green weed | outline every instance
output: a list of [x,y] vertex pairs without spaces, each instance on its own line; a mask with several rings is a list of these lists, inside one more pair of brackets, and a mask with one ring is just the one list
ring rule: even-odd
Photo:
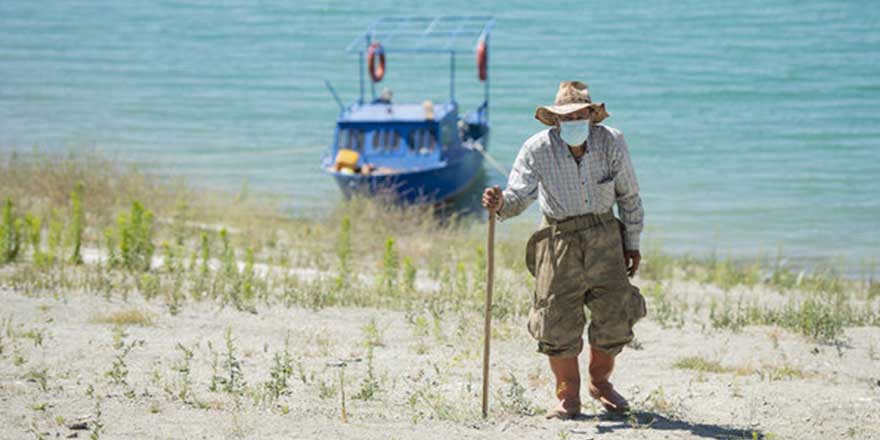
[[173,395],[183,402],[188,403],[194,402],[195,398],[192,393],[191,367],[191,363],[194,356],[193,350],[177,342],[176,348],[182,352],[182,358],[173,368],[178,374],[178,385],[177,392]]
[[274,401],[287,392],[289,386],[288,381],[293,373],[293,363],[289,348],[289,333],[285,339],[283,352],[274,354],[272,366],[270,370],[270,379],[263,385],[271,400]]
[[2,221],[0,221],[0,264],[10,263],[16,260],[21,246],[23,226],[21,219],[16,218],[14,210],[14,205],[11,199],[7,198],[2,210]]
[[48,262],[51,264],[57,261],[62,261],[63,259],[62,253],[63,237],[63,224],[60,218],[60,214],[57,209],[53,208],[51,211],[49,218],[47,239],[48,257]]
[[134,271],[146,271],[150,269],[154,248],[152,240],[153,234],[153,214],[144,208],[140,202],[133,201],[129,212],[120,214],[117,218],[117,235],[119,239],[119,248],[121,261],[124,268]]
[[83,233],[85,228],[85,215],[82,200],[84,193],[84,182],[78,181],[70,195],[71,203],[70,241],[73,249],[72,254],[70,259],[73,264],[83,264],[81,253]]
[[42,222],[39,216],[28,214],[25,217],[25,228],[27,241],[31,248],[32,256],[32,260],[35,266],[39,268],[45,268],[49,262],[46,254],[42,252],[41,246],[42,238]]
[[205,232],[201,232],[200,243],[201,269],[201,273],[204,277],[209,273],[210,251],[210,246],[208,234]]
[[655,282],[645,289],[645,293],[650,300],[651,313],[649,315],[660,324],[664,328],[673,327],[681,328],[684,323],[684,311],[674,305],[671,298],[664,293],[663,285],[659,282]]
[[243,373],[241,361],[238,359],[232,335],[231,327],[228,327],[225,333],[226,354],[224,358],[223,367],[226,373],[224,377],[219,378],[219,382],[224,392],[240,395],[243,391],[246,384]]
[[126,362],[126,359],[131,350],[144,344],[144,340],[137,340],[126,343],[123,341],[114,355],[114,359],[111,368],[104,374],[110,378],[112,383],[116,385],[128,385],[127,379],[129,372]]
[[499,404],[503,411],[516,415],[525,416],[533,416],[539,413],[539,409],[526,395],[526,389],[517,379],[513,372],[511,372],[501,378],[507,384],[497,392],[497,399]]
[[413,291],[415,288],[415,284],[416,276],[417,272],[412,260],[410,257],[403,257],[403,275],[402,288],[409,292]]
[[395,248],[395,239],[390,237],[386,239],[382,263],[382,269],[379,284],[380,289],[387,295],[394,295],[397,293],[399,269],[399,259],[397,251]]
[[340,227],[337,239],[336,252],[338,260],[338,273],[336,279],[336,288],[341,289],[348,288],[350,281],[351,261],[352,255],[351,232],[351,222],[349,216],[343,216]]
[[369,347],[384,346],[382,339],[382,330],[380,330],[376,322],[375,318],[371,318],[369,322],[362,327],[363,339],[363,346]]
[[367,344],[367,375],[362,382],[360,390],[353,397],[354,399],[365,400],[371,400],[375,398],[377,393],[380,391],[380,385],[374,373],[374,367],[373,365],[374,355],[373,351],[375,346]]

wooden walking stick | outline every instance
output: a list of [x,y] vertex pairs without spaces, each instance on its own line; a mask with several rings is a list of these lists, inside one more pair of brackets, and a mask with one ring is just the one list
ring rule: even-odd
[[494,243],[495,221],[495,213],[490,210],[489,217],[487,243],[487,268],[485,310],[484,325],[484,341],[483,360],[482,383],[482,415],[484,419],[487,418],[488,410],[488,391],[489,363],[491,328],[491,318],[492,298],[494,275]]

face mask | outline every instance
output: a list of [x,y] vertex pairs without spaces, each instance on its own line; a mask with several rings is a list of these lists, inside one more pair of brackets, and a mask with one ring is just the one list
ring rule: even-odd
[[576,120],[574,121],[559,121],[559,133],[561,138],[570,146],[580,146],[585,142],[589,134],[589,120]]

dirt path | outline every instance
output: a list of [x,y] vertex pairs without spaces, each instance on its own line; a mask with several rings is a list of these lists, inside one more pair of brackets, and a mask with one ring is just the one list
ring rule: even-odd
[[[385,310],[332,308],[317,311],[282,307],[258,307],[258,315],[205,303],[187,303],[177,316],[170,316],[166,306],[133,295],[127,302],[71,292],[30,298],[1,288],[0,360],[0,438],[88,437],[98,421],[100,438],[365,438],[370,439],[539,438],[580,439],[599,438],[880,438],[880,328],[849,328],[841,345],[821,345],[781,329],[751,326],[738,333],[708,329],[700,323],[665,329],[650,319],[636,326],[637,341],[621,355],[613,380],[621,392],[630,398],[636,410],[632,418],[607,418],[587,398],[584,419],[569,422],[545,421],[540,414],[553,403],[550,372],[526,332],[524,317],[498,323],[493,346],[491,415],[487,422],[479,417],[481,323],[479,315],[434,316]],[[100,320],[120,311],[144,312],[152,321],[148,326],[126,325],[120,331]],[[342,420],[340,378],[344,382],[346,421]],[[289,334],[288,357],[282,355]],[[231,351],[224,337],[230,330]],[[193,353],[187,367],[186,349]]]

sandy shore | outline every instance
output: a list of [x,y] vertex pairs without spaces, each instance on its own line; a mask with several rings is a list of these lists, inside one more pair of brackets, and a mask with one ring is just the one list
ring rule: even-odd
[[[680,328],[663,328],[651,318],[636,326],[637,341],[621,355],[613,381],[635,406],[633,417],[607,417],[585,396],[585,418],[564,422],[543,420],[541,413],[553,404],[551,377],[544,357],[536,353],[522,317],[497,323],[492,352],[490,418],[484,422],[479,415],[481,317],[462,314],[435,319],[428,313],[410,313],[364,308],[329,308],[321,310],[259,306],[257,315],[206,302],[188,303],[176,317],[169,314],[165,305],[134,295],[126,301],[75,292],[47,292],[33,297],[0,287],[3,321],[0,364],[0,438],[88,437],[98,421],[100,438],[295,438],[299,439],[524,438],[880,438],[880,327],[847,328],[840,344],[823,344],[775,327],[749,326],[738,332],[710,328],[689,320]],[[121,332],[99,318],[120,311],[141,311],[152,320],[148,326],[126,325]],[[289,334],[288,362],[283,387],[276,386],[278,399],[266,398],[277,353],[280,360]],[[684,281],[667,283],[665,290],[693,296],[704,288]],[[341,412],[340,378],[345,395],[345,421]],[[226,383],[232,369],[242,385]],[[228,328],[232,337],[231,357],[224,337]],[[192,353],[188,368],[180,344]],[[752,290],[755,295],[774,295],[761,287]]]

